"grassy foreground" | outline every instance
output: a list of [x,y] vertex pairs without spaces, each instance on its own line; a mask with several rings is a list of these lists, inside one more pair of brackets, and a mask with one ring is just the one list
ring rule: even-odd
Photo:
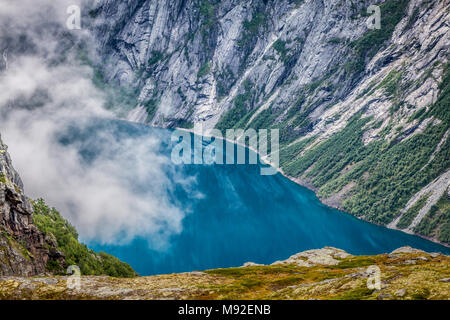
[[[67,285],[68,276],[50,276],[29,278],[17,277],[0,277],[0,299],[7,299],[409,299],[450,299],[450,257],[437,253],[427,253],[407,247],[398,249],[392,253],[372,256],[352,256],[341,250],[327,247],[319,250],[309,250],[268,266],[251,264],[244,267],[210,270],[199,272],[128,278],[117,278],[105,276],[81,276],[79,289],[69,289]],[[380,271],[380,289],[368,289],[367,282],[372,277],[369,266],[377,266]]]

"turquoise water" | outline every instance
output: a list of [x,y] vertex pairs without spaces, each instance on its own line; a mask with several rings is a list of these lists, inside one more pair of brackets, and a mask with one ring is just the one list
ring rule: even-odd
[[[153,239],[137,238],[127,245],[104,245],[94,242],[87,243],[91,248],[108,252],[127,262],[141,275],[162,274],[225,267],[239,266],[248,261],[269,264],[277,260],[286,259],[291,255],[301,251],[329,246],[341,248],[352,254],[376,254],[389,252],[401,246],[407,245],[429,251],[438,251],[450,254],[450,249],[421,238],[361,221],[347,214],[321,204],[313,192],[292,182],[281,175],[265,176],[260,175],[260,165],[178,165],[176,169],[177,174],[196,177],[195,191],[201,193],[202,197],[194,197],[185,188],[178,186],[168,192],[172,201],[180,208],[186,211],[181,232],[170,237],[168,245],[161,249],[150,249],[149,244]],[[160,141],[159,153],[169,156],[171,151],[170,131],[117,121],[94,120],[91,125],[82,129],[74,127],[64,134],[61,142],[79,146],[80,153],[88,162],[108,145],[83,143],[88,136],[90,141],[98,136],[98,142],[105,132],[112,133],[119,144],[123,139],[139,137],[158,137]],[[129,167],[123,170],[133,170],[133,163],[129,162]],[[152,177],[148,176],[148,183],[152,184]],[[167,170],[168,175],[174,174],[172,170]],[[139,188],[146,188],[140,184]]]

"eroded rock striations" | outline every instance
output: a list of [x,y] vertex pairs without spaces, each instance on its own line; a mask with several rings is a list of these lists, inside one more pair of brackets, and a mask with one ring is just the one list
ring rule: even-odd
[[48,261],[52,260],[64,262],[64,258],[63,254],[57,250],[57,246],[56,239],[50,235],[47,236],[36,228],[33,224],[32,216],[33,210],[30,202],[23,192],[23,184],[18,174],[15,170],[12,165],[11,159],[7,151],[7,147],[2,141],[0,136],[0,275],[14,275],[31,276],[41,274],[45,272]]
[[[450,219],[448,205],[450,159],[449,122],[449,2],[444,0],[375,0],[353,1],[282,0],[270,1],[211,0],[137,1],[102,0],[89,12],[90,26],[99,45],[99,52],[104,62],[102,79],[137,92],[137,105],[129,105],[128,119],[165,127],[190,127],[199,122],[207,128],[280,129],[281,166],[285,174],[298,182],[315,190],[324,202],[368,221],[417,234],[445,243],[450,243]],[[367,23],[369,5],[378,5],[381,11],[381,29],[371,29]]]

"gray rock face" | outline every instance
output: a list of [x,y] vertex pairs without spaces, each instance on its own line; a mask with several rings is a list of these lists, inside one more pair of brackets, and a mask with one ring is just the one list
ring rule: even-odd
[[405,247],[398,248],[391,252],[391,254],[399,254],[408,253],[406,254],[415,253],[424,253],[424,251],[422,250],[413,248],[409,246],[405,246]]
[[56,250],[57,244],[54,237],[48,237],[38,230],[32,221],[32,214],[33,210],[29,201],[23,192],[23,185],[19,176],[12,166],[11,159],[7,151],[7,147],[3,143],[0,137],[0,276],[11,275],[15,275],[30,276],[40,274],[45,272],[47,263],[51,257],[56,260],[63,259],[62,254]]
[[[314,133],[323,132],[329,135],[343,127],[348,117],[334,122],[332,117],[349,108],[349,117],[364,107],[366,114],[373,114],[380,118],[385,117],[390,104],[389,99],[375,95],[358,103],[355,98],[368,87],[368,82],[384,76],[401,62],[421,57],[407,68],[411,82],[419,78],[420,72],[444,56],[448,28],[444,23],[446,16],[439,7],[445,6],[445,2],[407,1],[406,14],[395,30],[389,44],[379,48],[374,45],[372,59],[366,61],[364,73],[355,73],[352,43],[368,32],[367,9],[375,1],[361,1],[351,6],[344,0],[317,1],[313,0],[297,1],[278,0],[273,2],[228,0],[224,1],[130,1],[104,0],[98,2],[91,26],[100,44],[100,53],[107,63],[104,69],[107,79],[135,89],[139,92],[140,104],[129,119],[161,126],[177,126],[183,121],[202,123],[207,127],[214,127],[225,112],[233,107],[237,96],[248,93],[251,97],[246,106],[246,112],[254,112],[251,119],[269,107],[280,111],[276,121],[281,121],[289,109],[302,113],[307,105]],[[419,109],[436,99],[436,83],[428,80],[419,91],[415,90],[406,100]],[[367,142],[375,138],[377,133],[367,132]],[[333,112],[324,112],[337,104]],[[246,83],[251,83],[251,90],[247,90]],[[414,13],[417,9],[420,13],[418,18]],[[427,57],[426,52],[434,53]],[[303,95],[306,101],[300,101]]]
[[[299,89],[326,76],[339,64],[344,63],[349,55],[350,48],[337,43],[358,39],[367,29],[365,18],[351,18],[357,12],[361,12],[370,5],[370,1],[360,1],[357,8],[350,8],[344,0],[320,1],[276,1],[272,2],[252,1],[177,1],[130,1],[126,4],[120,1],[100,1],[93,24],[93,28],[101,44],[101,52],[108,62],[106,69],[107,78],[139,89],[142,106],[150,99],[155,99],[158,110],[150,120],[152,124],[163,126],[176,126],[179,119],[203,123],[208,127],[213,127],[225,111],[233,107],[234,99],[245,90],[245,83],[249,81],[253,84],[252,101],[247,110],[257,109],[270,103],[276,108],[289,109],[298,99]],[[343,80],[343,73],[331,80],[341,86],[333,98],[326,90],[318,90],[314,100],[321,105],[317,113],[330,101],[345,97],[352,89],[354,79]],[[145,121],[146,117],[133,119]]]
[[[314,142],[295,156],[300,158],[307,151],[343,131],[357,114],[370,121],[363,127],[362,140],[365,146],[377,141],[391,145],[406,141],[434,126],[440,125],[443,121],[432,115],[422,119],[418,114],[428,111],[438,98],[449,55],[450,17],[448,1],[404,0],[357,1],[333,0],[326,1],[308,0],[243,1],[237,0],[211,1],[182,0],[166,1],[153,0],[139,1],[100,0],[92,11],[89,26],[99,44],[99,53],[102,58],[105,81],[116,82],[138,93],[138,105],[129,106],[129,120],[165,127],[186,127],[201,122],[205,128],[280,128],[281,145],[288,148],[311,137]],[[366,212],[353,212],[342,204],[351,197],[358,185],[356,179],[322,198],[325,203],[372,221],[394,227],[400,218],[397,212],[385,212],[365,217]],[[412,233],[449,185],[444,169],[424,182],[429,186],[415,189],[416,195],[431,191],[430,199],[406,231]],[[338,179],[334,174],[327,177],[308,176],[311,167],[305,171],[293,173],[291,178],[320,192],[320,187],[310,181],[317,177],[335,184]],[[372,3],[381,7],[381,33],[369,28],[369,7]],[[429,169],[436,154],[442,153],[448,139],[448,134],[441,138],[439,144],[422,169]],[[339,174],[339,178],[357,168],[357,163],[349,163]],[[402,205],[414,202],[415,194],[402,195]],[[371,176],[368,170],[358,181],[362,181]],[[380,220],[379,215],[390,215]]]

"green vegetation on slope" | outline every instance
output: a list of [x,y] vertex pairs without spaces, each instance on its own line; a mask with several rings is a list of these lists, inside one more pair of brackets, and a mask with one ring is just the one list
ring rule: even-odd
[[92,82],[99,90],[105,93],[105,97],[104,107],[117,113],[121,117],[125,117],[129,111],[136,107],[138,103],[138,91],[139,90],[121,86],[119,84],[109,83],[106,79],[105,75],[102,69],[94,65],[94,63],[88,58],[88,54],[85,49],[79,47],[78,58],[81,63],[93,68]]
[[430,237],[434,237],[436,236],[438,240],[446,243],[450,243],[450,200],[446,192],[440,199],[436,204],[432,206],[429,212],[423,219],[414,229],[415,232],[424,236]]
[[[281,108],[268,108],[264,110],[249,124],[247,123],[250,118],[249,114],[254,113],[253,106],[249,101],[252,97],[244,93],[236,98],[234,106],[222,116],[217,126],[218,129],[231,128],[278,128],[280,132],[280,142],[285,146],[312,129],[313,125],[309,116],[318,107],[315,102],[305,106],[306,97],[320,87],[329,93],[337,88],[326,81],[333,75],[343,68],[347,71],[347,77],[350,78],[359,74],[363,71],[368,60],[374,56],[391,37],[397,25],[406,14],[406,10],[409,0],[388,0],[380,4],[382,19],[381,29],[369,30],[362,37],[348,44],[353,52],[346,63],[339,67],[333,68],[325,77],[317,79],[305,87],[300,89],[298,101],[284,115]],[[247,49],[252,48],[259,33],[268,22],[264,8],[256,8],[251,19],[243,22],[243,32],[238,42],[245,55],[249,53]],[[396,96],[400,89],[401,73],[396,72],[389,75],[381,85],[384,89],[387,95],[391,97]],[[287,43],[291,40],[285,41],[278,39],[272,46],[282,61],[287,62],[289,58]],[[341,43],[342,39],[332,38],[329,43]],[[393,106],[393,111],[401,105],[400,100]],[[223,85],[220,85],[220,96],[224,95]],[[245,87],[246,92],[250,91]],[[278,123],[274,124],[276,119]]]
[[48,264],[49,271],[58,272],[64,272],[63,268],[70,265],[76,265],[80,268],[82,275],[107,275],[117,277],[132,277],[137,275],[129,265],[110,255],[103,252],[97,253],[78,241],[78,234],[76,230],[68,221],[64,219],[56,209],[48,207],[42,198],[32,202],[34,208],[33,219],[37,228],[46,234],[51,234],[56,238],[59,250],[65,254],[66,266],[61,266],[55,261],[50,261]]
[[439,86],[440,94],[437,100],[431,107],[429,111],[421,116],[420,119],[424,119],[429,116],[434,116],[441,120],[448,126],[450,126],[450,107],[449,109],[450,103],[450,63],[447,63],[444,68],[443,78]]
[[216,17],[217,5],[214,1],[208,0],[202,0],[199,5],[199,10],[201,22],[200,29],[202,36],[202,43],[207,46],[207,41],[209,33],[213,30],[215,25],[217,21]]
[[376,29],[368,31],[360,38],[354,41],[350,44],[354,51],[357,59],[347,64],[347,69],[352,72],[360,72],[364,70],[366,59],[372,58],[380,49],[385,42],[390,39],[397,25],[405,15],[405,11],[407,7],[409,0],[389,0],[380,5],[382,21],[381,24],[381,29]]
[[197,78],[200,79],[207,75],[211,70],[211,66],[209,62],[209,61],[207,62],[201,66],[197,74]]
[[143,104],[143,106],[146,110],[147,114],[147,118],[146,121],[149,122],[153,119],[155,115],[159,105],[159,100],[154,97],[152,98],[151,98]]
[[283,110],[281,109],[276,110],[271,106],[266,109],[260,112],[248,126],[246,127],[251,128],[256,130],[261,129],[265,129],[273,127],[276,123],[276,118],[280,115]]
[[286,47],[286,41],[283,41],[279,39],[275,41],[272,46],[273,46],[274,50],[276,50],[280,55],[282,61],[286,62],[287,60],[287,55],[289,50]]
[[[430,158],[449,126],[450,114],[449,87],[449,69],[447,64],[445,68],[444,80],[440,86],[440,94],[437,101],[426,112],[421,110],[420,121],[432,116],[441,120],[441,123],[430,125],[421,133],[415,134],[407,139],[399,140],[403,133],[399,130],[397,137],[388,141],[383,138],[393,124],[381,133],[382,138],[364,145],[362,138],[366,124],[372,119],[356,116],[350,120],[346,128],[313,148],[300,157],[291,161],[281,159],[285,172],[292,176],[302,176],[318,188],[320,197],[326,198],[339,191],[345,186],[353,183],[349,196],[342,204],[344,210],[373,222],[386,224],[399,214],[401,209],[413,195],[450,167],[450,143],[449,138],[444,142],[440,150],[430,162]],[[444,224],[440,228],[441,240],[450,232],[449,224]],[[392,83],[389,79],[385,84]],[[405,219],[403,223],[408,224]]]
[[300,154],[302,150],[303,150],[310,144],[314,142],[317,137],[311,137],[313,138],[309,138],[303,139],[303,140],[293,144],[293,145],[280,149],[280,163],[281,167],[284,167],[293,160],[291,159],[296,159]]
[[391,143],[387,145],[376,147],[380,142],[373,143],[371,152],[361,165],[365,167],[369,177],[360,177],[357,189],[353,196],[344,203],[344,208],[356,214],[363,214],[371,220],[380,223],[387,223],[391,220],[413,195],[450,167],[450,160],[446,155],[447,151],[443,149],[438,153],[431,163],[427,165],[429,159],[447,129],[444,124],[428,127],[425,131],[399,143]]
[[419,212],[425,205],[430,195],[431,194],[426,194],[419,199],[408,211],[403,214],[400,220],[397,225],[398,228],[403,229],[407,228],[412,222]]
[[320,172],[324,173],[318,180],[313,182],[319,186],[321,186],[327,181],[338,174],[346,165],[352,161],[358,161],[360,157],[356,157],[363,152],[364,147],[360,137],[363,131],[361,127],[371,119],[360,119],[360,115],[351,120],[346,128],[331,138],[320,144],[302,157],[297,159],[286,165],[285,171],[288,175],[297,176],[313,165],[314,167],[307,176],[315,176]]

